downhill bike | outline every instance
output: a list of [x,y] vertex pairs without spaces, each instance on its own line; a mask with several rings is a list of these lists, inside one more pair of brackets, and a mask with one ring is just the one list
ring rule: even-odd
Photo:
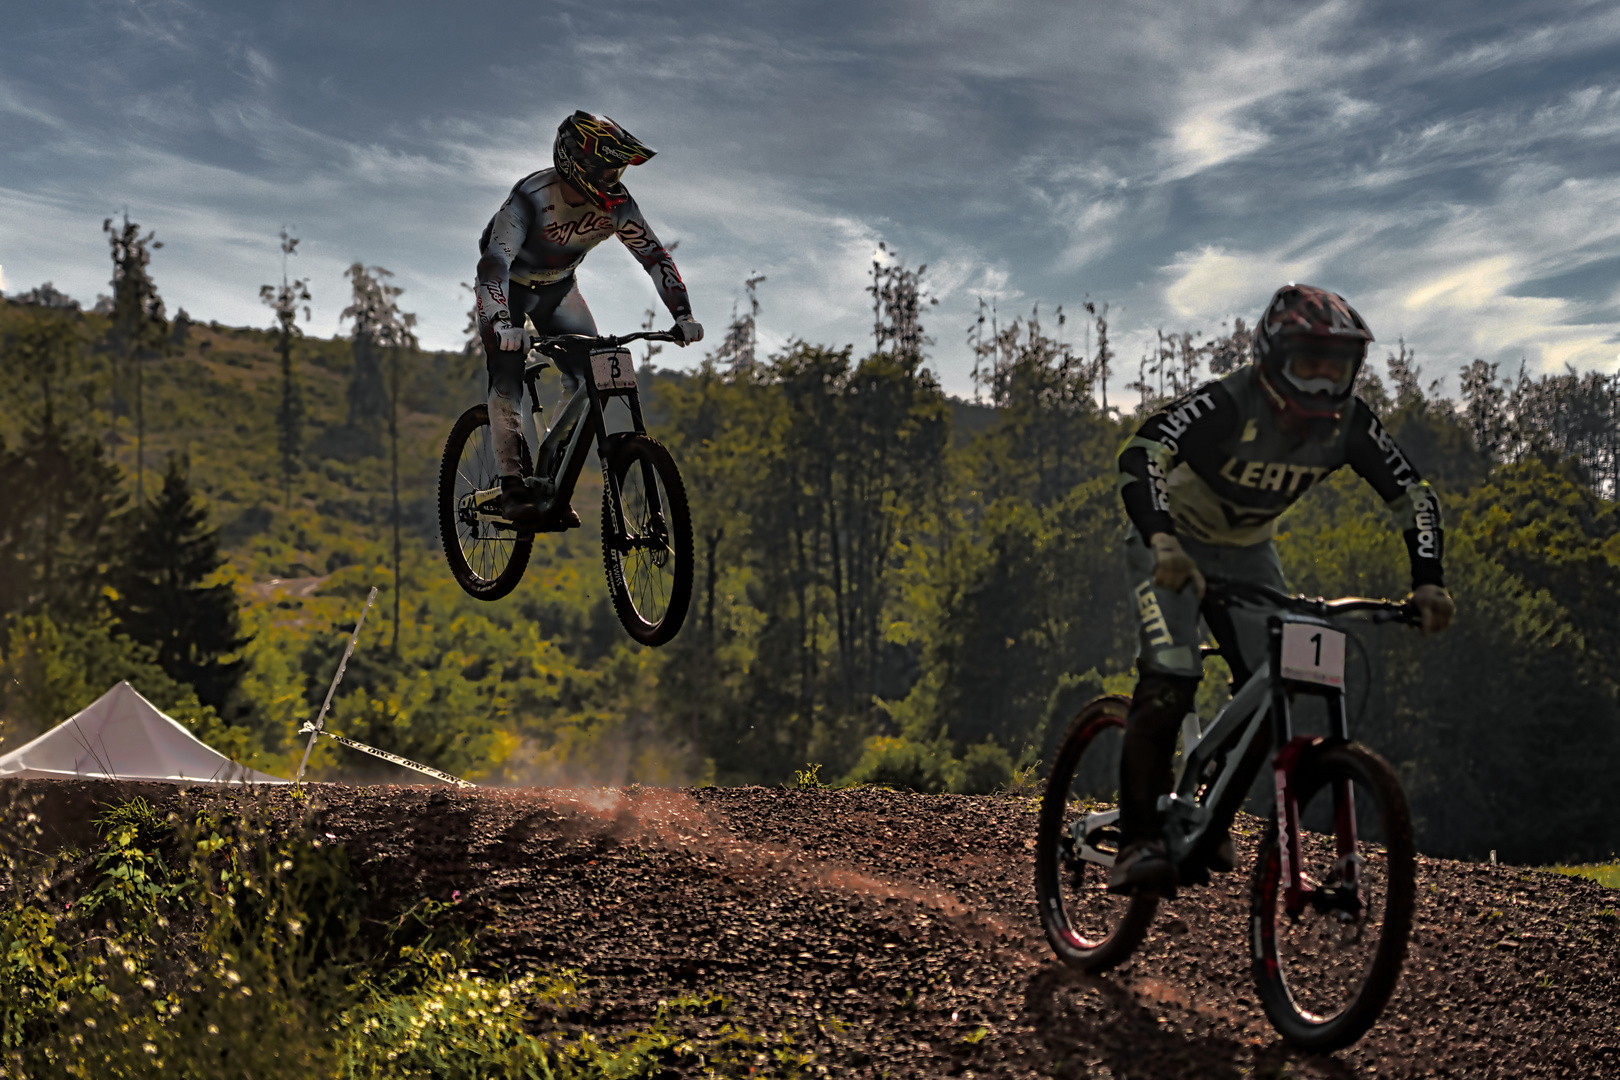
[[[491,602],[509,594],[525,573],[536,531],[559,531],[579,524],[569,510],[574,488],[593,441],[604,472],[601,520],[603,562],[615,611],[631,638],[647,646],[663,645],[674,637],[685,619],[693,580],[692,534],[686,492],[674,460],[664,446],[647,435],[630,351],[622,346],[636,340],[680,342],[678,333],[667,331],[596,337],[580,335],[530,336],[531,350],[523,375],[539,445],[532,461],[527,436],[520,436],[523,477],[541,496],[540,520],[520,526],[500,514],[501,484],[486,404],[473,405],[458,419],[447,441],[441,465],[438,508],[442,542],[452,573],[465,592]],[[537,352],[584,377],[549,429],[545,425],[535,379],[549,364],[533,355]],[[605,408],[616,397],[627,405],[633,430],[608,432]]]
[[[1167,850],[1183,886],[1208,883],[1210,870],[1225,871],[1218,849],[1263,764],[1272,768],[1273,816],[1260,842],[1250,885],[1251,970],[1267,1017],[1287,1040],[1305,1049],[1328,1050],[1350,1045],[1372,1026],[1394,991],[1406,953],[1414,905],[1415,857],[1409,810],[1398,779],[1379,754],[1350,741],[1344,691],[1345,633],[1334,624],[1345,619],[1419,624],[1412,604],[1352,597],[1328,601],[1289,596],[1264,586],[1210,578],[1205,600],[1205,615],[1218,618],[1234,602],[1267,609],[1268,655],[1263,668],[1247,676],[1240,658],[1227,657],[1242,686],[1203,731],[1194,713],[1183,722],[1180,772],[1171,795],[1161,796]],[[1129,699],[1115,695],[1095,699],[1078,712],[1056,757],[1040,809],[1036,849],[1036,900],[1045,933],[1058,958],[1083,970],[1100,971],[1124,961],[1146,935],[1160,898],[1150,894],[1119,896],[1107,892],[1106,879],[1122,843],[1118,827],[1119,761]],[[1301,693],[1325,698],[1330,726],[1326,739],[1293,735],[1289,699]],[[1222,655],[1222,650],[1205,646],[1204,656]]]

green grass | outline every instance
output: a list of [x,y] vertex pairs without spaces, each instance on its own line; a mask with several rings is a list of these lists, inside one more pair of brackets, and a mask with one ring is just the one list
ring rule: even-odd
[[1557,865],[1549,868],[1554,872],[1568,876],[1576,876],[1589,878],[1606,887],[1620,889],[1620,860],[1607,863],[1601,863],[1578,865]]
[[106,841],[89,865],[67,868],[40,853],[37,816],[0,806],[0,1077],[64,1076],[130,1080],[161,1075],[357,1080],[373,1077],[478,1080],[505,1076],[552,1080],[650,1080],[671,1075],[790,1080],[806,1075],[815,1060],[788,1029],[769,1034],[748,1028],[721,994],[685,992],[660,1002],[649,1026],[627,1031],[603,1025],[584,976],[575,971],[478,972],[477,927],[463,922],[457,905],[425,900],[379,924],[355,886],[344,848],[324,844],[307,822],[291,836],[272,836],[251,801],[188,821],[136,800],[110,807],[96,822]]

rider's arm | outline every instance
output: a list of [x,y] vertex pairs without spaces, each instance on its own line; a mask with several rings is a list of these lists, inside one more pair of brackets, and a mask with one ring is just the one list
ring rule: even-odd
[[512,327],[507,295],[511,266],[526,237],[529,224],[530,199],[518,189],[514,189],[487,227],[477,269],[476,300],[479,316],[493,327]]
[[1144,544],[1150,544],[1155,533],[1176,534],[1167,497],[1168,475],[1181,461],[1198,461],[1210,457],[1239,420],[1237,405],[1226,388],[1215,382],[1177,400],[1148,418],[1122,451],[1118,460],[1118,483],[1126,511]]
[[652,279],[661,299],[669,311],[677,320],[691,317],[692,311],[687,290],[670,254],[659,241],[632,198],[619,208],[617,234],[622,243],[641,264]]
[[1368,481],[1389,508],[1406,543],[1410,558],[1413,588],[1429,585],[1444,587],[1442,567],[1443,545],[1442,515],[1439,501],[1431,486],[1422,478],[1368,406],[1358,397],[1352,405],[1347,460],[1356,473]]

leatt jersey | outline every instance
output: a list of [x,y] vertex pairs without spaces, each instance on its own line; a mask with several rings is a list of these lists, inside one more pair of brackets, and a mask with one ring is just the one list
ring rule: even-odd
[[1248,365],[1179,399],[1148,418],[1119,456],[1121,494],[1129,517],[1144,541],[1156,532],[1182,533],[1211,544],[1242,547],[1274,537],[1277,518],[1307,491],[1347,463],[1384,499],[1407,543],[1414,585],[1442,584],[1442,521],[1438,499],[1364,401],[1357,397],[1327,438],[1307,438],[1283,431],[1257,380],[1257,368]]
[[505,292],[509,281],[524,285],[550,284],[569,277],[593,247],[615,234],[650,275],[665,306],[676,317],[691,314],[687,290],[670,255],[652,231],[632,197],[607,212],[589,202],[576,207],[565,201],[555,169],[540,170],[518,182],[484,231],[480,241],[481,258],[478,270],[478,299],[481,314],[490,319],[507,310]]

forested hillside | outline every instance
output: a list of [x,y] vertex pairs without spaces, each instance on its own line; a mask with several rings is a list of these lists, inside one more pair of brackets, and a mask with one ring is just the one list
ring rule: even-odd
[[[1242,361],[1248,338],[1241,323],[1214,340],[1171,334],[1140,364],[1135,401],[1102,403],[1103,374],[1115,365],[1105,312],[1087,311],[1084,349],[1063,321],[1031,317],[974,328],[981,401],[949,399],[928,370],[914,271],[885,271],[876,281],[876,352],[797,342],[776,356],[755,356],[750,312],[696,369],[674,371],[649,354],[643,379],[651,428],[674,451],[692,497],[698,578],[686,627],[669,647],[643,650],[622,634],[609,606],[593,520],[601,481],[587,469],[576,501],[586,528],[538,539],[529,573],[511,598],[485,605],[460,593],[438,553],[433,503],[438,451],[457,413],[482,397],[482,359],[418,349],[386,271],[354,267],[353,337],[320,341],[297,334],[297,281],[266,292],[276,330],[230,328],[166,315],[127,235],[119,296],[90,314],[46,288],[1,303],[0,613],[6,618],[3,750],[71,713],[123,677],[218,747],[271,772],[296,767],[296,728],[317,709],[367,589],[382,591],[334,706],[332,729],[482,782],[776,783],[819,764],[820,781],[873,781],[929,791],[987,792],[1047,758],[1073,708],[1096,692],[1129,688],[1132,640],[1118,547],[1123,529],[1112,459],[1142,410]],[[1456,627],[1431,641],[1399,628],[1361,631],[1370,682],[1352,650],[1354,730],[1397,765],[1413,801],[1425,853],[1538,862],[1604,857],[1619,846],[1620,521],[1616,515],[1617,382],[1597,375],[1505,378],[1477,363],[1453,401],[1429,385],[1402,344],[1361,389],[1445,500]],[[1401,596],[1407,590],[1404,547],[1371,491],[1345,469],[1287,517],[1279,545],[1292,585],[1309,593]],[[313,761],[317,776],[378,775],[370,762],[323,746]],[[1212,672],[1202,707],[1218,704],[1225,680]]]

